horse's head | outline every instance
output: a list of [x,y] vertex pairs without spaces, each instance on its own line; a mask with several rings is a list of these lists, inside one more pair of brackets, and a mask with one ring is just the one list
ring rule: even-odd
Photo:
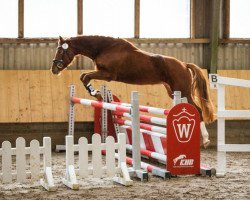
[[71,45],[70,40],[65,40],[60,36],[59,35],[58,45],[55,56],[53,60],[53,63],[51,67],[51,70],[54,75],[59,75],[61,71],[68,67],[68,66],[72,61],[75,55],[74,51]]

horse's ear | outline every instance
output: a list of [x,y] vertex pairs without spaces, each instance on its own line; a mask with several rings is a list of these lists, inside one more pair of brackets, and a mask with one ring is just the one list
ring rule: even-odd
[[60,35],[59,37],[59,41],[62,42],[64,41],[62,37]]

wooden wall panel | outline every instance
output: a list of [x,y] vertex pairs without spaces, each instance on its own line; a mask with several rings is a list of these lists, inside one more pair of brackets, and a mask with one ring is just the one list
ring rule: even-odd
[[[80,70],[67,70],[59,76],[53,76],[49,70],[2,70],[0,73],[0,103],[1,107],[0,118],[0,123],[13,122],[68,122],[69,96],[69,84],[76,84],[76,96],[83,98],[93,99],[95,98],[89,96],[88,92],[86,91],[79,78],[81,73]],[[130,99],[131,91],[135,90],[139,92],[139,100],[141,105],[168,108],[172,106],[172,102],[168,96],[166,91],[163,85],[148,85],[144,86],[127,84],[116,82],[107,82],[94,80],[91,82],[95,89],[99,89],[102,84],[106,84],[109,89],[124,102],[130,103]],[[234,87],[226,87],[226,109],[250,109],[250,89]],[[76,117],[76,121],[93,121],[94,115],[93,108],[87,106],[75,105]],[[250,80],[250,70],[229,70],[225,71],[221,70],[218,74],[225,76],[246,79]],[[216,109],[217,94],[217,90],[210,90],[215,107]],[[206,71],[203,72],[207,75]]]
[[40,83],[41,83],[40,78],[40,72],[38,71],[29,71],[29,91],[31,114],[31,122],[39,122],[43,121],[42,109],[43,111],[41,97],[43,93],[41,90]]
[[0,103],[1,107],[0,116],[1,122],[8,122],[9,118],[8,117],[8,95],[7,88],[8,80],[6,78],[6,74],[4,73],[0,73],[0,82],[1,80],[0,87]]
[[[19,100],[18,102],[19,97],[19,93],[18,78],[18,71],[14,70],[10,70],[9,72],[8,70],[8,75],[4,76],[7,78],[7,86],[8,92],[7,90],[8,103],[7,105],[8,109],[8,119],[13,122],[18,122],[19,120]],[[6,88],[6,85],[5,86]]]
[[68,109],[69,101],[69,85],[74,83],[72,81],[72,76],[71,71],[67,71],[67,73],[61,75],[62,80],[62,84],[59,86],[57,86],[62,88],[62,92],[61,97],[62,95],[62,101],[60,101],[60,104],[59,104],[61,108],[63,115],[62,114],[63,118],[63,121],[68,121],[68,115],[69,107]]
[[53,107],[52,94],[52,90],[50,76],[51,78],[51,73],[48,73],[48,71],[42,70],[40,72],[39,70],[40,76],[40,88],[41,94],[42,112],[43,122],[52,122],[54,121],[53,114]]
[[[74,84],[76,87],[76,96],[83,98],[87,98],[90,99],[95,100],[95,98],[90,96],[88,93],[80,80],[81,71],[72,70],[71,72],[72,74],[72,83],[70,84]],[[94,115],[94,110],[92,107],[79,105],[75,105],[75,107],[76,119],[79,121],[93,121]],[[99,86],[105,83],[102,81],[92,80],[91,83],[92,84],[94,88],[98,89],[101,87]],[[67,90],[68,94],[67,95],[68,97],[69,91],[69,87]],[[68,108],[70,106],[67,106],[67,110]]]
[[[130,95],[128,91],[130,86],[129,84],[124,84],[119,82],[115,83],[112,81],[113,82],[105,83],[105,85],[107,85],[109,90],[111,90],[113,94],[117,96],[120,99],[126,99],[126,100],[130,99]],[[116,91],[121,91],[123,92],[115,93],[113,92]],[[128,103],[127,101],[126,103]]]
[[29,91],[30,93],[29,80],[29,72],[28,70],[24,70],[22,71],[18,71],[18,79],[19,97],[18,99],[19,103],[19,122],[31,122],[31,109],[30,100],[30,96]]
[[[77,97],[78,95],[83,97],[84,96],[83,89],[81,89],[83,86],[80,81],[79,79],[80,75],[80,72],[75,70],[73,71],[72,69],[71,73],[72,71],[72,82],[75,84],[76,88]],[[84,119],[84,108],[83,106],[78,106],[75,110],[76,118],[81,121],[85,120]],[[90,110],[92,109],[87,108],[89,109],[85,111],[86,112],[92,111]],[[69,89],[67,89],[67,90],[69,94]],[[69,106],[66,107],[69,109]]]
[[[237,87],[233,86],[226,86],[226,109],[237,110],[237,109],[244,110],[250,110],[250,88]],[[250,70],[219,70],[218,73],[219,75],[227,77],[243,79],[248,80],[250,80]]]
[[64,101],[62,94],[63,94],[63,90],[65,90],[66,89],[62,87],[63,79],[63,77],[61,76],[56,76],[52,77],[54,75],[51,75],[51,82],[52,93],[53,111],[53,116],[54,122],[59,122],[63,121],[64,116],[63,115],[62,101]]

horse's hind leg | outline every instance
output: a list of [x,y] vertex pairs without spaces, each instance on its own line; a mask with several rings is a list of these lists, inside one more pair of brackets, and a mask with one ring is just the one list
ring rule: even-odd
[[101,80],[109,81],[111,80],[111,76],[109,72],[101,70],[97,71],[95,71],[88,73],[82,73],[80,77],[80,79],[82,82],[84,86],[89,93],[90,95],[95,97],[99,100],[102,100],[102,97],[100,91],[94,89],[90,82],[92,79]]
[[189,96],[188,98],[187,96],[188,102],[189,103],[196,107],[198,111],[199,112],[201,117],[200,128],[203,141],[203,145],[206,149],[210,143],[209,136],[209,135],[205,126],[205,124],[203,120],[202,113],[201,107],[200,109],[194,102],[193,99]]
[[173,99],[173,92],[169,85],[167,83],[163,83],[163,84],[166,89],[169,96],[169,97]]
[[[203,146],[206,148],[210,144],[209,135],[205,126],[205,124],[203,120],[202,113],[202,112],[201,108],[197,106],[194,102],[192,97],[191,96],[191,91],[188,89],[184,87],[180,87],[181,86],[177,87],[173,87],[172,91],[181,91],[182,95],[182,97],[186,97],[188,101],[188,103],[193,105],[198,111],[200,115],[201,122],[200,123],[200,128],[203,141]],[[168,95],[170,90],[171,92],[171,89],[169,89],[164,85],[166,88],[168,92]]]

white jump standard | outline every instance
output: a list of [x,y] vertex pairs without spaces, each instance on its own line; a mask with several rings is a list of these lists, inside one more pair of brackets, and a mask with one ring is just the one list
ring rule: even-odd
[[210,74],[209,76],[210,80],[210,84],[213,89],[217,89],[217,95],[218,93],[217,100],[218,109],[217,118],[217,153],[217,174],[216,172],[217,177],[222,177],[225,175],[226,171],[226,152],[250,152],[250,144],[225,144],[225,118],[250,118],[250,110],[226,110],[225,107],[225,86],[232,86],[245,87],[250,88],[250,81],[248,80],[244,80],[233,78],[222,77],[215,74]]

